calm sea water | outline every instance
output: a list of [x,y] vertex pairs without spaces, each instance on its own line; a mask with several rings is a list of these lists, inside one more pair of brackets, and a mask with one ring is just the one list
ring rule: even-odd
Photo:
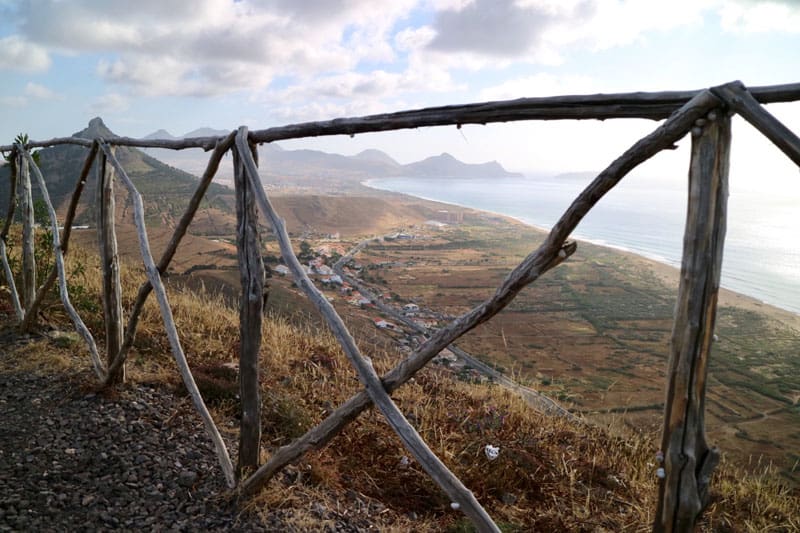
[[[755,188],[739,191],[733,189],[729,198],[729,214],[721,283],[724,287],[796,313],[800,313],[800,186],[784,187],[780,194]],[[602,199],[577,227],[572,237],[634,252],[676,267],[680,266],[687,195],[685,185],[630,179],[624,181]],[[540,177],[536,178],[449,179],[390,178],[369,180],[365,184],[371,187],[508,215],[535,226],[549,230],[588,182],[574,179]]]

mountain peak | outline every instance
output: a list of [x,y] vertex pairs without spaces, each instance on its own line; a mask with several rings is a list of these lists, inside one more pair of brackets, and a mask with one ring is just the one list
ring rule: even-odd
[[390,156],[381,150],[375,149],[367,149],[362,151],[354,156],[357,159],[364,161],[388,164],[392,166],[398,166],[399,164]]
[[178,138],[174,136],[164,129],[160,129],[144,137],[144,139],[161,139],[174,140]]
[[92,139],[100,137],[103,138],[111,138],[117,136],[106,126],[101,117],[96,117],[91,119],[86,128],[74,134],[73,137]]

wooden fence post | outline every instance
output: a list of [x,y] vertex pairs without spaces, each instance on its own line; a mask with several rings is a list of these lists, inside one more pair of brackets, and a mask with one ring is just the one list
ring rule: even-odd
[[[114,172],[113,168],[108,165],[106,156],[101,152],[97,161],[97,231],[103,279],[102,301],[103,305],[106,340],[106,361],[107,367],[111,367],[113,361],[121,346],[123,334],[123,318],[119,263],[115,225]],[[122,383],[125,379],[125,368],[123,364],[105,379],[107,384]]]
[[258,231],[254,197],[250,189],[242,160],[236,148],[233,149],[233,155],[237,224],[237,250],[242,290],[240,302],[240,327],[239,370],[241,413],[238,470],[240,476],[246,470],[255,471],[259,465],[261,429],[261,413],[259,383],[259,360],[263,311],[264,277],[264,267],[261,255],[261,244]]
[[708,502],[708,488],[711,475],[719,460],[719,452],[707,444],[704,423],[704,406],[709,357],[712,344],[725,234],[730,142],[730,119],[722,110],[711,110],[707,120],[698,120],[692,131],[692,145],[689,178],[689,197],[680,282],[671,342],[662,444],[662,451],[657,456],[659,463],[659,498],[653,530],[657,532],[693,532],[695,522]]
[[19,145],[18,154],[19,198],[18,202],[23,223],[22,248],[22,291],[21,298],[23,308],[28,308],[35,298],[36,286],[35,234],[34,209],[32,195],[29,164],[23,153],[25,147]]
[[234,470],[225,444],[203,400],[190,369],[180,341],[176,326],[159,270],[154,261],[148,240],[142,197],[124,169],[105,143],[100,141],[100,148],[119,176],[122,184],[127,188],[134,213],[134,220],[146,274],[155,293],[159,306],[168,339],[180,373],[194,404],[202,418],[213,444],[228,487],[232,489],[236,484]]
[[11,295],[12,302],[18,322],[21,322],[24,318],[24,311],[22,307],[11,267],[8,260],[7,249],[7,238],[14,216],[17,205],[18,168],[17,164],[18,160],[16,153],[17,148],[15,147],[11,154],[12,160],[10,167],[10,183],[9,200],[5,222],[0,233],[0,258],[2,261],[5,275]]

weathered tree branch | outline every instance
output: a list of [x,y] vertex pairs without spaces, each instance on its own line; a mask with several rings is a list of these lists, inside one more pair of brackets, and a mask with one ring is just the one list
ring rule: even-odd
[[[41,148],[65,144],[78,145],[87,147],[91,147],[94,140],[75,137],[65,137],[63,138],[57,138],[41,141],[30,141],[24,144],[23,148],[27,150],[34,148]],[[8,151],[12,149],[14,145],[5,145],[0,147],[0,151]]]
[[[116,207],[114,195],[114,169],[108,167],[105,156],[101,153],[97,167],[97,232],[102,275],[102,297],[106,347],[106,362],[109,367],[113,364],[115,356],[119,351],[123,335],[123,315],[121,299],[120,267],[117,248],[116,225]],[[123,364],[113,372],[107,372],[106,383],[115,384],[125,382],[125,368]]]
[[737,81],[710,89],[715,95],[726,103],[730,109],[738,113],[778,147],[796,164],[800,167],[800,138],[766,110],[742,83]]
[[[570,234],[591,208],[631,170],[660,151],[669,147],[691,129],[695,120],[705,115],[708,110],[719,105],[719,101],[707,90],[693,98],[653,132],[636,143],[602,172],[575,200],[554,226],[543,244],[533,252],[509,274],[491,298],[442,328],[406,359],[384,376],[383,381],[387,391],[391,392],[404,383],[445,347],[467,331],[488,320],[512,301],[519,291],[565,259],[572,252],[562,247]],[[251,494],[266,483],[279,470],[308,451],[323,446],[370,405],[369,397],[363,390],[343,404],[318,425],[290,444],[282,447],[255,473],[241,484],[242,494]]]
[[4,239],[0,239],[0,258],[2,259],[5,275],[7,279],[10,295],[11,295],[12,303],[18,323],[21,323],[24,319],[25,315],[25,311],[22,307],[14,278],[8,259],[6,243]]
[[13,219],[17,205],[18,167],[17,169],[18,156],[16,146],[15,145],[10,155],[11,162],[9,163],[10,169],[10,185],[9,202],[5,220],[1,231],[0,232],[0,240],[6,241]]
[[[63,234],[61,238],[61,250],[63,255],[66,256],[68,249],[68,245],[71,232],[71,228],[74,218],[79,200],[82,194],[90,169],[98,150],[96,142],[93,143],[85,160],[80,174],[73,191],[63,227]],[[33,303],[29,308],[31,312],[25,315],[21,329],[26,331],[33,324],[25,324],[28,320],[33,321],[44,298],[58,277],[58,268],[54,265],[45,281],[38,289]]]
[[23,150],[24,156],[34,172],[47,208],[51,223],[53,235],[53,249],[59,280],[59,290],[62,302],[78,332],[84,339],[89,349],[93,365],[93,369],[100,380],[104,380],[106,376],[94,339],[90,332],[71,303],[67,287],[64,259],[60,243],[57,216],[49,196],[45,181],[40,170],[31,156],[27,151]]
[[101,142],[100,147],[129,191],[134,210],[134,219],[137,230],[144,267],[148,278],[156,294],[166,331],[175,359],[184,382],[196,408],[204,421],[206,429],[215,447],[215,450],[229,488],[235,488],[235,479],[233,467],[226,447],[196,385],[181,345],[172,313],[159,272],[154,262],[151,252],[145,224],[143,202],[141,196],[121,165],[107,145]]
[[5,221],[0,236],[0,257],[2,260],[14,309],[18,323],[24,320],[25,312],[21,304],[20,298],[8,259],[6,246],[8,234],[12,223],[17,204],[17,191],[18,173],[17,168],[18,156],[16,146],[14,146],[10,155],[11,161],[9,204]]
[[653,530],[658,533],[694,532],[695,521],[708,502],[708,486],[711,474],[719,459],[719,451],[708,446],[705,433],[704,414],[707,375],[714,330],[725,234],[730,142],[730,119],[722,110],[709,112],[709,121],[698,136],[693,136],[689,181],[689,195],[680,282],[670,349],[662,445],[665,477],[659,482],[659,498]]
[[251,155],[247,137],[247,127],[241,127],[236,138],[236,147],[244,166],[250,186],[256,196],[260,210],[269,221],[278,240],[283,258],[293,274],[295,281],[319,310],[353,366],[371,399],[384,415],[405,446],[425,470],[452,500],[460,505],[460,509],[469,517],[480,531],[500,531],[472,494],[460,481],[433,453],[390,398],[368,358],[363,356],[342,320],[328,301],[311,282],[294,253],[284,222],[277,214],[268,199],[259,178],[257,169]]
[[262,335],[264,281],[264,267],[261,255],[261,243],[258,232],[258,222],[253,193],[246,175],[238,150],[233,150],[234,177],[237,226],[236,241],[242,293],[239,304],[240,331],[239,346],[239,374],[241,413],[239,447],[238,472],[253,471],[258,468],[260,459],[261,421],[261,408],[259,370],[259,360]]
[[[190,225],[218,169],[223,156],[233,144],[235,132],[231,132],[228,136],[219,141],[211,155],[205,171],[187,207],[158,263],[158,271],[162,275],[167,269]],[[124,341],[113,363],[109,368],[109,373],[113,373],[123,364],[134,341],[139,319],[144,305],[152,289],[152,285],[149,280],[143,283],[138,290],[136,299],[130,314],[126,328]]]
[[21,145],[17,145],[18,160],[17,164],[19,180],[19,206],[21,211],[22,221],[22,283],[21,302],[28,315],[28,309],[35,299],[36,289],[35,229],[34,210],[30,177],[30,170],[26,151]]
[[[706,89],[699,90],[626,93],[540,97],[459,105],[444,106],[376,115],[303,123],[252,131],[249,137],[251,141],[259,143],[296,138],[335,135],[351,135],[360,133],[446,125],[481,124],[529,120],[567,120],[625,118],[665,119]],[[150,140],[125,137],[116,137],[107,141],[109,145],[176,149],[199,148],[210,151],[222,137],[206,137],[172,140]],[[763,104],[795,101],[800,99],[800,83],[751,87],[749,91],[757,101]],[[89,147],[92,140],[70,137],[27,143],[26,147],[43,147],[58,144],[78,144]],[[9,151],[13,145],[0,146],[0,151]]]

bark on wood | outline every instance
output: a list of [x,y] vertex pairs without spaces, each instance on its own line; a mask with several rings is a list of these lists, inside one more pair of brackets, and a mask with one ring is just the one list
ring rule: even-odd
[[[98,200],[97,229],[102,275],[102,296],[106,343],[106,361],[109,368],[112,364],[121,346],[123,331],[123,315],[121,299],[120,271],[115,224],[114,171],[107,164],[105,155],[101,154],[97,167],[97,196]],[[108,384],[124,383],[125,377],[125,368],[123,364],[112,373],[108,372],[106,380]]]
[[[693,98],[707,90],[697,90],[561,96],[526,98],[512,100],[436,107],[401,112],[290,125],[250,132],[250,141],[260,143],[293,138],[360,133],[446,125],[481,124],[527,120],[640,118],[658,120],[667,118]],[[172,140],[151,140],[122,137],[107,140],[109,145],[176,149],[195,148],[211,149],[224,137],[206,137]],[[795,101],[800,99],[800,83],[751,87],[749,91],[757,101],[763,104]],[[93,140],[70,137],[28,142],[27,147],[43,147],[61,144],[76,144],[89,147]],[[0,146],[1,151],[11,150],[13,145]]]
[[[309,136],[347,134],[429,126],[473,123],[480,124],[495,122],[527,120],[635,118],[663,119],[705,90],[701,90],[558,96],[530,98],[472,104],[436,107],[402,112],[291,125],[250,132],[250,139],[256,142],[270,142],[276,140]],[[200,148],[210,150],[224,137],[203,137],[173,140],[143,139],[116,137],[107,141],[109,145],[175,149]],[[800,100],[800,83],[752,87],[748,90],[761,104]],[[91,146],[92,140],[71,137],[27,142],[26,148],[42,147],[64,144]],[[3,145],[0,150],[9,151],[14,145]]]
[[0,239],[0,257],[2,260],[5,274],[11,296],[12,302],[18,322],[21,323],[24,319],[25,313],[23,308],[22,308],[12,271],[8,260],[7,251],[5,240]]
[[[572,252],[562,247],[570,234],[591,208],[631,170],[660,151],[670,147],[691,129],[695,120],[705,115],[708,110],[719,105],[719,101],[707,90],[693,98],[653,132],[636,143],[608,167],[577,197],[555,225],[542,245],[534,251],[508,275],[491,298],[471,310],[441,329],[406,359],[384,376],[383,381],[387,391],[391,392],[404,383],[444,348],[457,338],[496,314],[512,301],[519,291],[565,259]],[[251,494],[265,484],[275,473],[310,450],[323,446],[370,405],[370,397],[363,391],[348,400],[321,423],[290,444],[282,447],[255,473],[241,484],[240,490],[244,494]]]
[[24,310],[22,307],[14,276],[9,263],[7,253],[7,238],[17,205],[17,195],[18,173],[17,168],[19,159],[17,154],[16,147],[14,147],[11,156],[11,162],[9,202],[6,219],[0,234],[0,256],[2,259],[4,270],[11,296],[12,302],[18,322],[22,322],[24,318]]
[[472,494],[433,453],[387,394],[369,359],[364,357],[341,319],[332,306],[309,279],[292,249],[290,240],[283,221],[276,213],[268,199],[259,178],[258,172],[251,154],[247,138],[247,127],[241,127],[236,138],[236,147],[245,169],[250,186],[255,194],[261,212],[270,222],[279,243],[284,260],[292,272],[297,283],[319,310],[353,366],[371,399],[384,415],[390,425],[398,435],[408,450],[432,478],[472,521],[480,531],[500,531]]
[[657,532],[692,532],[696,519],[706,504],[709,479],[719,459],[718,452],[707,445],[704,424],[704,406],[707,374],[714,329],[725,233],[730,139],[730,119],[723,112],[717,112],[715,119],[708,122],[699,136],[693,138],[689,179],[689,198],[679,292],[671,341],[662,446],[666,476],[659,484],[659,501],[653,530]]
[[733,82],[711,89],[713,93],[727,104],[730,109],[738,113],[771,141],[780,149],[796,164],[800,167],[800,138],[766,110],[753,96],[741,82]]
[[[706,90],[648,93],[634,93],[544,97],[431,108],[393,113],[284,126],[251,132],[250,139],[256,142],[270,142],[283,139],[394,130],[430,126],[473,124],[528,120],[635,118],[663,119],[668,117],[689,101]],[[777,86],[751,88],[751,92],[761,103],[792,101],[800,99],[800,83]]]
[[[40,141],[34,141],[32,140],[26,143],[23,147],[28,150],[35,148],[42,148],[59,145],[77,145],[87,147],[91,147],[93,140],[76,137],[65,137],[61,138],[56,138]],[[0,147],[0,151],[8,151],[12,149],[14,145],[4,145]]]
[[23,308],[27,308],[35,299],[36,287],[35,233],[34,210],[28,158],[25,157],[26,152],[24,148],[18,146],[19,200],[18,200],[23,227],[22,232],[22,282],[21,303]]
[[[177,249],[196,213],[204,196],[216,173],[223,156],[233,144],[235,133],[234,131],[225,138],[219,141],[210,158],[206,169],[187,207],[158,263],[158,271],[161,275],[166,271]],[[153,288],[149,280],[141,285],[129,317],[123,344],[108,372],[113,373],[123,364],[134,341],[140,315],[144,305]]]
[[[78,203],[82,194],[92,164],[97,153],[97,144],[93,143],[86,158],[82,169],[70,199],[70,203],[65,218],[61,240],[61,248],[62,254],[66,256],[68,249],[68,245],[71,232],[71,227],[73,223]],[[24,319],[21,328],[26,331],[31,325],[25,323],[26,320],[33,320],[43,299],[58,278],[58,270],[56,265],[54,265],[45,281],[37,291],[35,299]]]
[[262,334],[264,279],[264,267],[261,255],[261,243],[259,238],[254,198],[238,151],[234,150],[233,155],[237,226],[237,252],[241,283],[240,314],[239,372],[241,407],[238,471],[240,475],[245,472],[253,472],[259,465],[261,430],[261,417],[259,385],[259,358]]
[[1,231],[0,232],[0,239],[6,241],[13,219],[17,205],[18,171],[18,161],[19,159],[16,146],[14,146],[12,153],[10,154],[11,160],[10,165],[10,188],[9,199],[6,217]]
[[116,137],[108,141],[109,145],[120,146],[126,146],[144,148],[159,148],[176,150],[180,150],[192,148],[201,148],[205,151],[211,150],[222,140],[227,136],[219,137],[200,137],[171,140],[149,139],[139,139],[127,137]]
[[90,353],[94,371],[100,380],[105,380],[105,372],[93,337],[71,303],[66,282],[66,275],[64,259],[61,247],[61,243],[56,212],[53,206],[43,177],[40,170],[28,152],[24,152],[25,157],[33,170],[42,194],[43,199],[47,207],[53,234],[53,250],[59,281],[59,291],[62,302],[74,325],[79,334],[84,338]]
[[128,190],[133,204],[135,223],[145,270],[148,278],[156,294],[167,335],[177,364],[185,385],[203,421],[213,444],[229,489],[235,487],[235,479],[233,467],[226,447],[212,418],[205,404],[194,380],[180,342],[177,330],[165,290],[158,269],[155,264],[151,252],[145,224],[143,202],[140,194],[120,164],[111,152],[107,145],[101,142],[100,147]]

